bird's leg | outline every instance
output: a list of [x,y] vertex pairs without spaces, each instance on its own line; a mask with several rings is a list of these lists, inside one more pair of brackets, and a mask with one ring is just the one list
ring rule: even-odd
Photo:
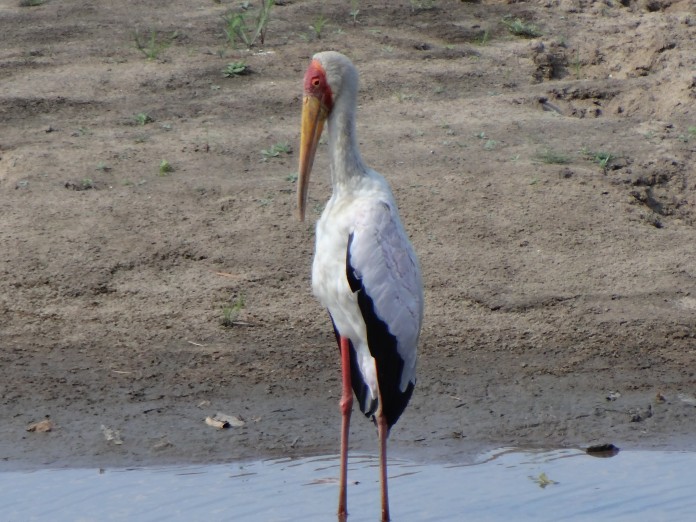
[[387,439],[389,431],[386,419],[382,412],[380,399],[380,406],[376,416],[376,421],[378,430],[379,440],[380,475],[381,482],[382,522],[386,522],[390,521],[387,480]]
[[342,415],[341,449],[340,462],[339,499],[338,511],[339,521],[345,521],[347,514],[347,465],[348,447],[349,427],[352,410],[353,400],[353,392],[351,384],[350,345],[349,341],[346,337],[340,336],[340,344],[342,375],[342,394],[340,402],[340,408]]

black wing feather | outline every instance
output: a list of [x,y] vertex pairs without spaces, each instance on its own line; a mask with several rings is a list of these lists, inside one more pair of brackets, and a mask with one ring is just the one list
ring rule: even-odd
[[[411,381],[403,392],[400,388],[401,379],[404,363],[397,349],[397,339],[390,332],[387,324],[379,318],[375,312],[373,301],[363,283],[362,278],[358,277],[354,268],[351,263],[351,245],[353,238],[352,232],[349,237],[346,258],[346,273],[349,285],[352,291],[357,294],[358,303],[361,313],[366,325],[368,347],[372,356],[376,360],[377,377],[382,403],[381,407],[389,428],[393,426],[406,408],[414,389],[414,385]],[[351,346],[351,367],[352,375],[359,375],[359,379],[353,378],[352,382],[354,391],[360,402],[362,411],[369,417],[373,417],[376,410],[376,404],[370,404],[367,410],[363,407],[364,401],[360,400],[361,394],[365,395],[367,387],[357,365],[355,351]]]

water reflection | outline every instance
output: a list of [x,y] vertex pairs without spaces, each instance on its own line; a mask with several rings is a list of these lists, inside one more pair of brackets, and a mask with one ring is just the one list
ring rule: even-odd
[[[641,452],[623,451],[612,459],[595,459],[580,451],[522,452],[510,448],[484,454],[474,463],[425,464],[402,460],[390,460],[390,494],[393,521],[444,521],[448,520],[507,521],[661,520],[670,521],[694,519],[696,511],[696,454],[681,452]],[[335,519],[337,456],[293,460],[285,459],[214,466],[119,470],[74,469],[0,473],[0,512],[4,521],[52,520],[81,522],[110,520],[149,521],[233,520],[238,521],[322,521]],[[378,460],[373,456],[361,455],[350,458],[349,522],[379,519]]]

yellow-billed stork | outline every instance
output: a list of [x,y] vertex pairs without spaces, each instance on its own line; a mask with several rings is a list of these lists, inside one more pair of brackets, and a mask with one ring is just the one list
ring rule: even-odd
[[343,383],[340,407],[342,414],[341,452],[338,514],[342,520],[347,516],[346,493],[348,437],[354,390],[362,412],[376,423],[378,429],[382,507],[382,520],[389,520],[386,459],[386,441],[389,431],[405,409],[415,387],[417,348],[424,308],[423,289],[418,261],[401,222],[395,201],[387,181],[363,162],[358,147],[355,129],[355,119],[358,79],[357,69],[348,58],[338,52],[324,52],[314,55],[304,79],[298,195],[299,220],[304,220],[310,174],[324,122],[328,121],[330,168],[333,192],[316,226],[316,248],[312,271],[313,292],[330,313],[341,355]]

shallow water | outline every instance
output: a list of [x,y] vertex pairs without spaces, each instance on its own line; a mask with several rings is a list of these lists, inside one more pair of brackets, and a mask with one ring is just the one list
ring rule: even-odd
[[[545,521],[624,520],[675,521],[696,520],[696,453],[623,451],[613,458],[595,458],[577,450],[526,452],[502,449],[482,455],[475,463],[466,465],[421,463],[390,459],[390,501],[393,521]],[[51,520],[56,521],[102,521],[106,520],[155,521],[232,520],[239,521],[335,521],[337,456],[291,460],[271,460],[240,464],[134,469],[68,469],[0,473],[0,517],[5,521]],[[379,517],[378,467],[375,456],[353,456],[349,462],[349,521],[376,521]]]

